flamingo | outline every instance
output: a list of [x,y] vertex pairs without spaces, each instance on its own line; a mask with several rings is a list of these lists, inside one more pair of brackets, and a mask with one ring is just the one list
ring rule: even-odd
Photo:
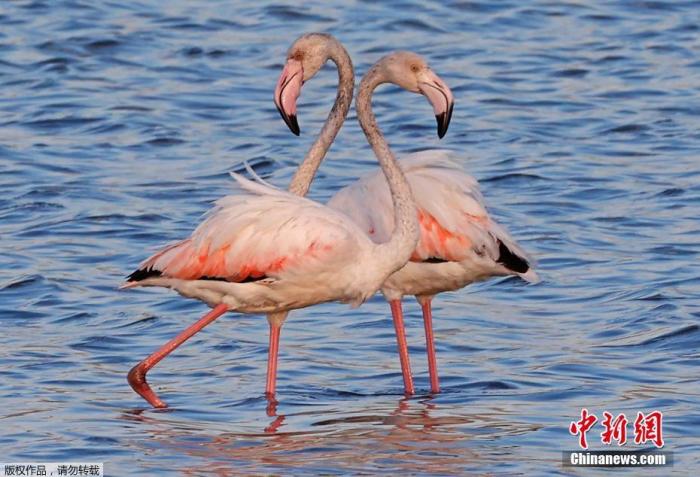
[[[289,192],[301,196],[306,194],[320,163],[341,127],[348,113],[352,101],[354,85],[354,73],[350,58],[341,43],[330,35],[319,33],[304,34],[294,42],[288,51],[288,63],[275,89],[275,100],[288,104],[295,86],[311,79],[329,59],[338,67],[339,80],[336,101],[327,118],[322,129],[295,174],[289,186]],[[265,395],[272,399],[275,394],[279,344],[281,328],[287,317],[288,310],[267,314],[269,329],[269,345]],[[153,396],[145,383],[145,372],[157,363],[148,359],[135,366],[128,375],[128,380],[133,389],[156,407],[164,407],[164,403]],[[169,353],[166,347],[165,352],[160,359]]]
[[[381,288],[382,293],[390,305],[392,316],[402,317],[402,299],[404,295],[414,295],[421,308],[423,316],[431,393],[439,393],[440,389],[432,317],[432,300],[436,294],[460,289],[472,283],[498,276],[515,275],[527,282],[535,283],[539,280],[529,257],[502,226],[497,223],[488,213],[477,181],[461,169],[452,159],[449,151],[437,150],[414,153],[403,157],[399,163],[413,191],[419,213],[420,240],[408,263],[388,278]],[[336,193],[326,205],[350,216],[376,241],[381,242],[392,229],[393,209],[387,195],[386,184],[378,174],[372,173]],[[401,361],[405,390],[409,395],[415,392],[405,338],[401,335]]]
[[[420,93],[436,77],[425,64],[412,70],[412,75],[397,74],[397,63],[413,63],[413,57],[404,53],[397,53],[383,58],[370,69],[361,82],[356,102],[359,121],[387,179],[394,211],[394,229],[385,243],[376,243],[354,222],[343,213],[299,196],[248,180],[233,174],[244,192],[219,199],[207,218],[194,231],[190,237],[166,247],[140,264],[121,287],[159,286],[173,289],[183,296],[204,301],[212,310],[129,371],[128,380],[133,389],[155,408],[167,407],[146,381],[147,372],[196,333],[228,311],[274,315],[324,302],[339,301],[357,306],[376,293],[388,277],[404,265],[413,253],[419,238],[418,219],[410,188],[377,124],[371,109],[371,95],[380,83],[392,82],[414,93]],[[295,84],[296,78],[290,78],[285,87]],[[281,99],[288,96],[281,90]]]
[[[431,392],[438,393],[440,389],[432,321],[432,300],[436,294],[460,289],[472,283],[496,276],[515,275],[529,282],[536,282],[538,278],[531,265],[531,260],[508,233],[491,218],[487,211],[477,181],[458,166],[449,151],[438,150],[413,153],[398,161],[412,189],[418,210],[420,231],[420,239],[407,264],[388,278],[381,288],[382,293],[389,303],[395,328],[405,392],[411,395],[415,392],[404,328],[401,302],[404,295],[414,295],[421,306],[424,324]],[[373,172],[337,192],[326,205],[348,215],[377,243],[385,242],[393,230],[393,210],[386,181],[379,172]],[[436,116],[438,137],[442,138],[447,131],[453,108],[453,95],[445,83],[436,77],[422,85],[422,91],[430,99]],[[417,69],[426,68],[425,60],[412,53],[409,61],[399,64],[404,68],[395,70],[395,74],[409,76]],[[296,111],[295,102],[291,101],[277,108],[292,131],[297,118],[292,122],[288,120],[288,111]]]
[[[311,79],[329,59],[335,63],[338,71],[338,83],[336,99],[320,132],[290,182],[289,192],[301,196],[306,195],[317,170],[345,120],[352,102],[354,86],[354,74],[352,62],[347,52],[341,43],[331,35],[323,33],[309,33],[301,36],[289,47],[287,54],[287,61],[275,88],[274,98],[278,111],[282,114],[284,105],[289,111],[289,116],[282,115],[292,131],[298,136],[300,132],[296,117],[296,103],[302,83]],[[266,387],[265,394],[271,399],[275,394],[279,344],[281,328],[287,317],[288,311],[279,312],[267,315],[270,331]]]

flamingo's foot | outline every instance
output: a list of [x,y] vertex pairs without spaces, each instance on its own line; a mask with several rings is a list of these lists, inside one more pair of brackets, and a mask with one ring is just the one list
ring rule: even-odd
[[132,389],[147,401],[153,408],[167,408],[167,406],[150,387],[146,380],[146,371],[144,370],[143,363],[139,363],[131,369],[128,374],[127,379]]

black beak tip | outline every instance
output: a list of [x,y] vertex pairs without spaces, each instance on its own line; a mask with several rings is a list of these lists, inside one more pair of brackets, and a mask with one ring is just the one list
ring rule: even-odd
[[449,124],[447,117],[446,113],[442,113],[437,115],[436,114],[437,126],[437,133],[439,138],[442,139],[445,135],[447,131]]
[[294,135],[299,136],[300,134],[300,128],[298,124],[297,117],[296,115],[289,115],[285,120],[286,123],[291,131]]
[[277,110],[287,126],[294,135],[299,136],[300,134],[300,127],[299,127],[296,115],[288,115],[277,105]]
[[439,138],[442,139],[446,133],[448,129],[451,120],[453,109],[454,103],[450,103],[446,111],[437,115],[436,114],[437,126],[437,130]]

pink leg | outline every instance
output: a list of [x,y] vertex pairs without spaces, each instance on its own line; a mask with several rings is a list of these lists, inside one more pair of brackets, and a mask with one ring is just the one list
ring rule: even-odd
[[401,366],[403,375],[405,394],[414,394],[414,387],[412,375],[410,367],[410,363],[404,325],[400,300],[391,300],[390,304],[397,340]]
[[266,390],[265,392],[268,397],[274,397],[276,390],[276,380],[279,344],[279,340],[281,328],[281,324],[270,322],[269,349],[268,358]]
[[426,348],[427,352],[431,389],[432,393],[440,393],[435,347],[432,320],[431,302],[432,298],[420,298],[419,302],[422,308],[425,332],[426,340]]
[[198,332],[229,310],[225,304],[219,304],[194,324],[189,327],[152,354],[131,369],[127,377],[128,381],[132,388],[155,408],[166,408],[167,406],[164,402],[160,400],[156,394],[150,387],[146,381],[146,373],[165,357]]

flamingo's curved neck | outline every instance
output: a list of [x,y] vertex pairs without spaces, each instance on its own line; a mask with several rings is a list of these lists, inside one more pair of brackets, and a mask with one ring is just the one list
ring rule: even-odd
[[378,245],[376,256],[378,261],[387,268],[389,274],[404,266],[410,257],[417,244],[419,236],[419,227],[416,209],[410,187],[389,146],[377,124],[371,105],[371,100],[374,89],[379,85],[388,81],[383,74],[379,63],[375,64],[364,77],[360,84],[355,104],[360,124],[380,164],[390,189],[394,208],[394,230],[388,242]]
[[336,39],[329,39],[329,53],[328,58],[335,63],[338,69],[339,81],[336,99],[323,127],[293,177],[289,187],[291,193],[301,196],[305,196],[309,189],[317,170],[340,129],[349,111],[352,102],[354,85],[354,74],[352,62],[345,48]]

